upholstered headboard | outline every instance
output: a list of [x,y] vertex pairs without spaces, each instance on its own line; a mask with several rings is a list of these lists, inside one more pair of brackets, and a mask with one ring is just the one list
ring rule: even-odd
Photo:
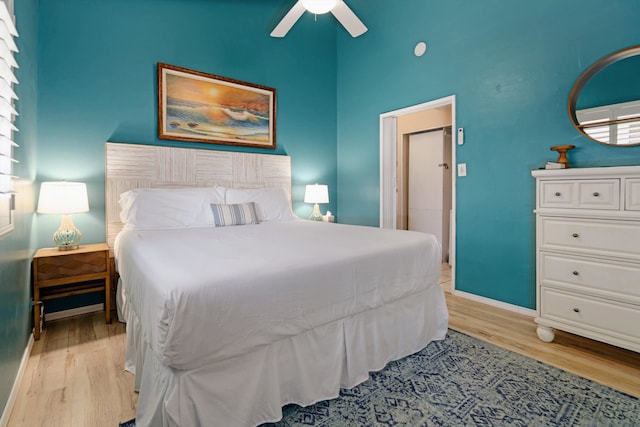
[[217,185],[234,188],[284,187],[291,195],[291,160],[289,156],[170,147],[107,142],[105,150],[105,194],[107,241],[111,249],[116,236],[121,230],[123,225],[120,220],[120,208],[118,200],[121,193],[134,188],[149,187],[201,187]]

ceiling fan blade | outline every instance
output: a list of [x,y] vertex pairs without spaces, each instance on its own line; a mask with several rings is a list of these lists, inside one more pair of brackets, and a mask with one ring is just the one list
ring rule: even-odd
[[273,37],[284,37],[298,20],[304,13],[305,9],[300,0],[296,2],[296,3],[284,17],[280,22],[274,29],[270,34]]
[[330,11],[336,18],[345,28],[353,37],[357,37],[366,32],[367,28],[362,22],[349,7],[345,4],[343,0],[338,0],[337,5]]

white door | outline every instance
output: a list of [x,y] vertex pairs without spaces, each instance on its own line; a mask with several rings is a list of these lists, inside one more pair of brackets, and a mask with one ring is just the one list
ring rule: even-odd
[[411,230],[430,233],[435,235],[442,245],[444,237],[448,240],[448,236],[443,235],[444,194],[445,170],[444,134],[443,130],[414,134],[409,137],[408,194],[408,229]]

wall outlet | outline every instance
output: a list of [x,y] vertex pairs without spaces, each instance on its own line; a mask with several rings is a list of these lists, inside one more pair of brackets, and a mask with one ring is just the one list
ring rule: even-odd
[[458,175],[459,177],[463,177],[467,175],[467,167],[466,163],[461,163],[457,165],[458,167]]

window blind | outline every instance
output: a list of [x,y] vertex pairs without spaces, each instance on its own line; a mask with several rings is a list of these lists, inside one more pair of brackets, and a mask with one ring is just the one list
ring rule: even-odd
[[13,70],[19,67],[14,56],[18,51],[14,38],[18,36],[12,15],[9,11],[5,2],[0,0],[0,236],[13,228],[11,213],[13,209],[13,192],[14,166],[17,162],[14,158],[14,149],[19,146],[13,141],[14,132],[18,131],[14,124],[15,118],[18,114],[13,105],[18,98],[12,87],[18,82]]
[[[608,105],[575,111],[578,120],[581,125],[585,125],[584,130],[587,134],[599,141],[610,144],[623,145],[636,144],[640,143],[640,101],[632,101],[628,102]],[[621,122],[617,123],[608,123],[615,120]]]

